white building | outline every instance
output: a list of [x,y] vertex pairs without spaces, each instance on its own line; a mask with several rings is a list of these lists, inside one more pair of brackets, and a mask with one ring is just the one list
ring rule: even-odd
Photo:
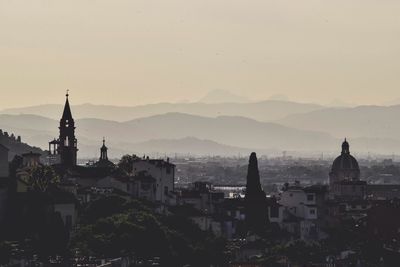
[[303,219],[310,220],[317,219],[318,215],[316,203],[316,193],[306,193],[301,187],[295,186],[293,187],[289,187],[286,191],[282,192],[280,201],[279,202],[288,212],[296,217]]
[[281,194],[277,205],[269,207],[269,216],[270,222],[277,223],[279,224],[281,228],[293,234],[296,234],[299,238],[304,240],[313,239],[323,239],[326,235],[320,229],[321,220],[324,213],[324,200],[327,195],[326,187],[320,186],[302,187],[297,183],[293,186],[288,186]]
[[174,189],[175,175],[175,165],[169,162],[169,159],[166,161],[159,159],[149,159],[148,157],[144,159],[137,158],[133,164],[133,175],[139,175],[142,171],[146,172],[155,179],[156,185],[156,192],[155,197],[156,201],[160,202],[164,204],[170,204],[170,203],[174,197],[173,193]]

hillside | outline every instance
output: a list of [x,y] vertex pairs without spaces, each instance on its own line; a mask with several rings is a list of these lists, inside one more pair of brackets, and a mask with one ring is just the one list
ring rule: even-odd
[[5,130],[0,130],[0,143],[9,149],[9,162],[13,159],[15,155],[20,155],[26,153],[32,152],[37,153],[41,153],[42,155],[43,151],[39,148],[35,147],[33,147],[23,142],[22,141],[21,137],[17,136],[16,136],[12,133],[10,133]]

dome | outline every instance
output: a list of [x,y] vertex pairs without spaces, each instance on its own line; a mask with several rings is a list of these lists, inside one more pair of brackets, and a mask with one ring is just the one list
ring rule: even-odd
[[342,151],[341,155],[336,158],[333,163],[330,175],[331,183],[334,182],[346,180],[358,181],[360,178],[360,170],[359,165],[357,161],[350,153],[349,144],[345,138],[345,140],[342,145]]

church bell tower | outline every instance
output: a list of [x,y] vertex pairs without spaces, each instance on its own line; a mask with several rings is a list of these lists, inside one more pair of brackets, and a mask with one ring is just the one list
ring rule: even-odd
[[108,161],[108,149],[105,144],[105,139],[103,136],[103,145],[100,150],[100,159],[98,160],[103,161]]
[[75,124],[72,115],[69,103],[69,95],[68,90],[66,96],[66,101],[62,117],[60,123],[59,129],[60,133],[58,143],[58,153],[60,156],[62,166],[68,167],[77,166],[77,140],[75,136]]

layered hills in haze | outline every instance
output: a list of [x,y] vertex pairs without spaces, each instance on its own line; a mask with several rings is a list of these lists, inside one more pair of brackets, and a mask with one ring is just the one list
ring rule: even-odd
[[[176,145],[174,150],[191,154],[210,154],[214,151],[229,151],[223,154],[236,154],[242,151],[275,149],[300,150],[308,151],[319,148],[323,148],[333,140],[328,134],[294,129],[273,123],[261,122],[242,117],[221,116],[214,118],[204,117],[178,113],[169,113],[122,122],[97,119],[76,119],[76,133],[80,144],[87,146],[94,146],[97,150],[104,135],[109,141],[109,146],[121,151],[133,151],[137,153],[143,153],[150,150],[155,152],[156,144],[161,148]],[[0,126],[19,133],[27,140],[33,144],[46,148],[48,141],[57,136],[58,121],[42,117],[30,115],[0,115]],[[214,148],[207,153],[204,149],[205,145]],[[92,152],[85,153],[81,147],[80,152],[90,157]]]
[[[117,157],[126,153],[157,153],[203,155],[234,155],[256,151],[262,154],[279,153],[283,151],[309,152],[314,151],[338,154],[341,141],[344,137],[350,138],[353,153],[373,153],[390,154],[400,151],[400,124],[396,123],[400,110],[400,106],[368,106],[333,108],[310,104],[304,104],[285,101],[269,100],[255,103],[219,103],[209,104],[203,103],[169,104],[165,103],[133,107],[122,107],[91,105],[72,106],[73,114],[76,120],[77,132],[81,157],[97,157],[102,138],[106,137],[111,156]],[[62,105],[45,105],[34,107],[4,110],[0,114],[0,129],[21,135],[29,144],[46,149],[48,141],[58,136],[58,120],[61,115]]]
[[[314,104],[307,104],[273,100],[266,100],[266,101],[250,103],[184,103],[164,103],[144,105],[143,106],[125,107],[87,104],[71,106],[75,119],[84,118],[94,118],[117,121],[124,121],[156,115],[174,112],[208,117],[227,116],[237,116],[246,117],[261,121],[269,121],[281,119],[289,115],[309,112],[321,109],[324,107]],[[0,111],[1,114],[31,114],[50,118],[58,120],[64,105],[42,105],[29,107],[8,109]]]
[[303,129],[318,131],[324,131],[338,137],[345,135],[352,137],[382,138],[393,139],[400,139],[400,125],[399,121],[400,105],[394,106],[360,106],[352,108],[331,108],[300,114],[292,114],[283,119],[278,120],[277,123],[288,126]]

